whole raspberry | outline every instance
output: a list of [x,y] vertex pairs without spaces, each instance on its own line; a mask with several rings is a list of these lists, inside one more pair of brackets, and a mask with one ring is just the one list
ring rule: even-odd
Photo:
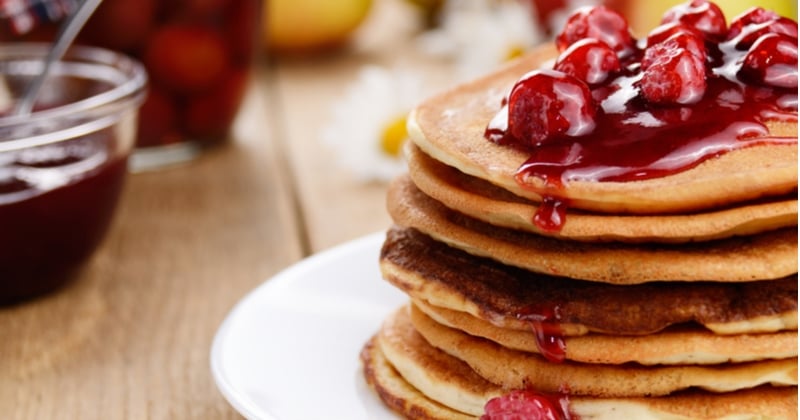
[[593,38],[586,38],[574,43],[558,56],[554,69],[565,73],[575,77],[591,85],[599,84],[604,82],[608,79],[610,75],[620,70],[620,62],[615,52],[605,43]]
[[683,46],[677,41],[686,35],[678,35],[675,39],[671,38],[664,42],[656,44],[646,49],[642,64],[643,73],[639,85],[643,97],[649,102],[659,104],[692,104],[698,102],[703,96],[707,87],[705,62],[703,57],[699,57],[689,48]]
[[484,407],[485,414],[481,416],[481,420],[568,420],[572,418],[566,406],[568,402],[565,397],[555,397],[530,391],[516,390],[505,395],[491,399]]
[[724,38],[727,32],[727,26],[724,15],[720,8],[715,4],[706,0],[690,0],[692,1],[677,5],[667,10],[663,16],[661,23],[680,22],[690,27],[697,29],[711,39],[718,40]]
[[797,40],[782,34],[770,33],[762,36],[750,47],[743,61],[738,76],[744,80],[770,86],[795,89],[799,86],[797,80],[798,66],[798,51]]
[[508,130],[511,136],[523,146],[533,147],[550,140],[566,136],[576,137],[588,134],[594,130],[596,108],[588,86],[580,80],[564,73],[552,70],[537,70],[527,74],[514,85],[508,100]]
[[747,50],[753,43],[763,35],[770,33],[776,33],[786,35],[796,40],[798,37],[798,27],[797,22],[785,17],[780,16],[774,12],[760,7],[754,7],[747,10],[732,20],[726,39],[728,41],[735,40],[737,49]]
[[604,6],[578,8],[567,20],[562,31],[556,38],[556,44],[560,52],[566,50],[570,45],[584,38],[595,38],[605,43],[613,50],[621,56],[626,56],[635,50],[635,41],[631,35],[627,21],[623,16],[615,11]]

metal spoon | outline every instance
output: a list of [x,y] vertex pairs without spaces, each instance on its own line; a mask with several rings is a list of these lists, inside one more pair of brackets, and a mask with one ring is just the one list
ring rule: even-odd
[[102,0],[84,0],[78,7],[61,25],[56,39],[44,61],[42,70],[27,86],[20,99],[16,104],[12,113],[16,115],[27,115],[31,113],[37,97],[42,86],[50,71],[52,64],[56,61],[60,60],[88,19],[93,13]]

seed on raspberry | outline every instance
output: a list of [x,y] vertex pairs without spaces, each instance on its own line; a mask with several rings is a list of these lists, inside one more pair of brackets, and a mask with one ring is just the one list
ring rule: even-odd
[[563,52],[557,59],[554,69],[575,77],[591,85],[599,84],[604,82],[608,79],[610,75],[620,70],[620,62],[615,52],[605,43],[593,38],[586,38],[574,43]]
[[508,111],[508,133],[523,146],[534,147],[552,139],[568,136],[574,137],[586,135],[594,131],[596,107],[593,101],[589,87],[579,79],[561,72],[550,70],[537,70],[527,74],[515,84],[509,96]]
[[635,50],[635,41],[631,35],[627,21],[623,16],[615,11],[604,6],[588,6],[576,10],[568,19],[562,31],[556,38],[556,44],[560,52],[566,50],[570,45],[584,38],[595,38],[605,43],[621,56],[626,56]]
[[749,82],[783,88],[798,88],[797,78],[798,74],[798,51],[797,40],[785,34],[769,33],[760,37],[748,50],[738,74],[740,78]]
[[690,27],[697,29],[711,39],[717,40],[725,37],[727,30],[727,26],[724,15],[720,8],[715,4],[706,0],[690,0],[692,1],[677,5],[667,10],[663,16],[661,23],[680,22]]
[[703,96],[707,87],[705,62],[686,48],[681,48],[677,44],[668,40],[648,48],[645,53],[647,67],[643,67],[642,78],[639,83],[640,90],[644,98],[651,103],[662,104],[690,104],[698,102]]
[[748,49],[758,38],[768,33],[774,33],[783,34],[795,39],[798,37],[798,27],[797,22],[785,17],[780,16],[774,12],[760,7],[752,7],[733,19],[727,34],[726,41],[736,40],[736,48],[743,50]]

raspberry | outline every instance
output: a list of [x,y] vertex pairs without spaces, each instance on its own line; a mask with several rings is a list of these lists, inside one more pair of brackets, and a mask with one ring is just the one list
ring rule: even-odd
[[798,34],[798,27],[796,22],[788,18],[782,17],[772,11],[766,10],[760,7],[752,7],[732,20],[726,39],[728,41],[735,40],[737,49],[747,50],[758,38],[768,33],[777,33],[786,35],[797,40]]
[[502,396],[494,398],[488,401],[484,407],[485,414],[481,416],[481,420],[567,420],[572,418],[565,406],[569,403],[565,398],[554,397],[529,391],[516,390]]
[[642,69],[646,69],[653,63],[659,60],[659,57],[667,55],[673,55],[678,53],[678,51],[685,50],[700,59],[701,63],[705,63],[707,56],[704,42],[701,36],[697,33],[690,30],[675,30],[673,34],[664,40],[660,42],[650,45],[645,49],[645,53],[641,61]]
[[714,3],[704,0],[691,0],[689,2],[677,5],[666,11],[662,19],[661,24],[665,23],[680,22],[690,27],[697,29],[711,39],[721,39],[725,37],[727,30],[727,26],[724,15],[720,8]]
[[584,7],[577,10],[567,20],[562,31],[556,38],[556,44],[558,48],[562,52],[575,42],[585,38],[595,38],[605,43],[621,56],[626,56],[635,50],[635,41],[631,35],[626,19],[620,14],[604,6]]
[[671,39],[647,48],[642,62],[643,74],[639,85],[644,98],[652,103],[663,104],[690,104],[698,102],[704,95],[706,88],[706,70],[703,58],[699,57],[688,48],[681,46],[677,40],[688,36],[680,34]]
[[770,33],[762,36],[751,46],[744,59],[738,74],[741,79],[760,84],[784,88],[797,88],[798,56],[797,40],[789,36],[775,33]]
[[509,96],[508,111],[508,133],[523,146],[537,146],[549,140],[566,136],[580,136],[588,134],[594,130],[596,109],[588,86],[580,80],[564,73],[552,70],[537,70],[527,74],[515,84]]
[[558,58],[554,66],[555,70],[560,71],[575,77],[591,85],[600,84],[607,80],[610,75],[620,70],[620,62],[615,52],[605,43],[593,38],[586,38],[574,43],[563,52]]

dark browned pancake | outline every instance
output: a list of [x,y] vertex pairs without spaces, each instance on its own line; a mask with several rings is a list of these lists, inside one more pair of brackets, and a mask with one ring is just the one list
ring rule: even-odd
[[[797,122],[767,123],[772,136],[783,136],[794,141],[784,145],[769,144],[739,149],[705,161],[694,168],[668,176],[638,181],[624,182],[563,181],[564,186],[556,195],[569,199],[571,207],[606,213],[675,213],[722,207],[763,197],[785,195],[797,189]],[[429,155],[446,165],[499,186],[517,195],[541,202],[541,195],[553,191],[541,178],[531,177],[523,187],[514,178],[518,169],[529,157],[528,153],[485,140],[484,132],[489,122],[499,110],[501,102],[519,78],[557,55],[553,45],[545,46],[489,75],[433,96],[418,106],[410,115],[408,125],[410,139]]]
[[733,207],[693,213],[640,215],[624,214],[600,214],[568,209],[565,223],[559,231],[540,230],[532,220],[539,207],[539,203],[520,197],[481,179],[467,175],[428,156],[412,144],[407,147],[409,174],[397,181],[404,184],[400,189],[417,187],[425,194],[452,209],[493,225],[571,240],[588,241],[654,242],[675,243],[701,241],[724,238],[739,235],[748,235],[797,225],[797,198],[795,193],[790,197],[747,203]]
[[[681,326],[646,335],[623,335],[589,334],[579,336],[563,337],[565,359],[583,363],[602,364],[622,364],[632,362],[644,365],[685,365],[718,364],[732,362],[736,363],[769,359],[797,358],[797,331],[791,331],[757,334],[719,335],[700,327]],[[427,317],[439,324],[494,341],[504,347],[527,352],[541,353],[537,336],[533,328],[522,330],[501,328],[466,313],[434,306],[414,298],[411,310],[412,319]]]
[[580,335],[590,331],[611,334],[646,334],[659,331],[671,325],[694,322],[722,334],[766,332],[797,329],[797,274],[773,281],[734,283],[702,282],[681,283],[659,282],[622,286],[562,278],[536,273],[506,265],[487,258],[477,257],[439,242],[415,230],[395,227],[389,230],[381,252],[380,263],[384,278],[414,298],[421,299],[437,306],[469,313],[502,328],[528,329],[528,324],[516,318],[534,305],[559,306],[561,324],[565,335]]
[[386,207],[396,224],[417,229],[441,241],[469,252],[533,271],[572,278],[618,284],[635,284],[654,281],[705,281],[740,282],[777,279],[797,273],[798,259],[796,226],[750,236],[687,244],[649,244],[593,243],[560,240],[531,233],[502,228],[474,219],[446,207],[406,183],[395,181],[389,188]]
[[[364,346],[361,355],[366,379],[388,406],[408,418],[419,419],[475,419],[483,413],[482,407],[489,398],[508,392],[476,375],[466,364],[429,345],[411,325],[406,314],[402,310],[390,316],[381,331]],[[732,393],[717,394],[696,390],[690,390],[665,397],[651,398],[613,398],[603,399],[575,396],[569,396],[570,412],[582,418],[608,419],[635,418],[670,419],[680,418],[691,419],[756,418],[792,419],[797,417],[797,387],[775,387],[766,386]],[[388,350],[392,357],[384,353],[383,349]]]

